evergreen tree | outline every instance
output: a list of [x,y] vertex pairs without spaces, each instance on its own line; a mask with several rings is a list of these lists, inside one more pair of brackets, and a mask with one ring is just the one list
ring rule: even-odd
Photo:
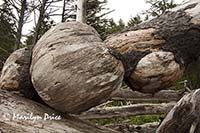
[[[55,23],[49,16],[45,16],[45,18],[41,21],[41,25],[40,29],[38,33],[38,39],[42,37],[42,35],[52,27]],[[35,31],[36,30],[35,27],[27,37],[26,35],[26,39],[24,43],[27,47],[28,46],[32,45]]]
[[[108,30],[107,28],[109,24],[110,26],[110,21],[112,21],[112,19],[109,19],[105,17],[105,16],[113,11],[105,7],[107,3],[107,0],[87,0],[86,9],[86,20],[88,25],[90,25],[95,28],[100,35],[102,39],[105,39],[107,35]],[[64,5],[65,5],[65,9],[63,9],[62,17],[62,21],[63,23],[66,19],[68,21],[75,20],[76,16],[77,6],[77,0],[65,0]],[[101,13],[104,12],[106,13]],[[64,17],[64,21],[63,19]]]
[[[164,13],[168,10],[175,7],[177,5],[174,2],[174,0],[146,0],[146,3],[149,4],[150,4],[150,8],[147,10],[145,10],[140,16],[139,14],[133,17],[128,21],[128,25],[129,27],[134,26],[142,22],[147,20],[152,17],[158,17]],[[142,19],[143,18],[145,19]]]
[[15,18],[10,7],[8,0],[4,0],[3,2],[5,2],[1,5],[0,12],[0,60],[4,60],[13,52],[15,43],[15,33],[16,35],[15,29],[16,31],[15,27],[16,27],[14,19]]
[[129,26],[134,26],[142,22],[142,20],[140,16],[138,15],[136,16],[131,18],[128,22],[128,26],[131,27]]
[[174,2],[174,0],[146,0],[146,3],[151,5],[150,9],[146,10],[145,14],[149,16],[151,16],[156,17],[161,15],[168,10],[175,7],[176,5]]

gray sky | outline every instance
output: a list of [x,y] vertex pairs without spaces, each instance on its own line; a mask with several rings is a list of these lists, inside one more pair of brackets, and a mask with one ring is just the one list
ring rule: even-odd
[[[114,9],[116,10],[107,16],[107,17],[112,18],[116,21],[117,21],[121,18],[122,19],[126,22],[132,17],[140,13],[144,10],[148,9],[149,7],[150,6],[145,3],[145,0],[108,0],[108,4],[107,7],[111,8],[109,9]],[[26,24],[23,29],[23,34],[27,34],[32,27],[33,27],[33,23],[28,23],[30,24]],[[53,19],[57,22],[59,22],[61,21],[61,17],[57,17]],[[175,1],[177,4],[182,2],[182,0],[175,0]],[[2,4],[2,0],[0,0],[0,4]]]
[[[115,9],[115,11],[107,16],[109,17],[113,17],[114,20],[117,21],[121,18],[126,22],[132,17],[138,15],[136,14],[143,12],[141,11],[146,10],[151,6],[147,4],[146,5],[145,0],[108,0],[108,7],[111,9]],[[178,5],[180,3],[184,0],[174,0]]]

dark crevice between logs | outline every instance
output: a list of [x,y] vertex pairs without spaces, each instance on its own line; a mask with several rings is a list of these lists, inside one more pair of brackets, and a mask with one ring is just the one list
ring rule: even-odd
[[[138,51],[133,51],[123,54],[122,54],[116,50],[115,50],[111,48],[107,48],[109,49],[109,53],[115,57],[116,59],[121,61],[124,67],[125,72],[124,77],[124,81],[127,85],[131,87],[132,86],[129,80],[131,75],[136,67],[138,63],[142,58],[152,52],[150,51],[142,51],[144,52]],[[133,89],[132,87],[131,89]]]
[[24,95],[24,97],[25,97],[40,103],[45,104],[43,100],[40,97],[33,86],[32,82],[31,81],[31,76],[29,71],[31,59],[30,53],[30,49],[26,47],[25,52],[22,57],[17,60],[16,59],[16,63],[23,67],[19,67],[18,69],[21,69],[17,71],[21,73],[18,74],[21,76],[19,80],[20,80],[19,83],[20,83],[19,85],[20,93]]

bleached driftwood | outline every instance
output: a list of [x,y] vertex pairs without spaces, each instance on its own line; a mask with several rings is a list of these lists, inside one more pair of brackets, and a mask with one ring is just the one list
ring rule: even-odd
[[195,90],[189,94],[185,95],[173,108],[167,115],[157,130],[157,133],[199,133],[200,131],[200,93],[200,89],[196,90]]
[[106,101],[110,96],[114,90],[118,89],[121,85],[123,79],[124,71],[123,67],[121,62],[116,59],[109,53],[108,49],[104,48],[100,38],[97,32],[91,27],[85,24],[78,22],[66,22],[57,25],[44,34],[35,46],[33,50],[31,68],[31,74],[32,82],[35,88],[42,100],[52,107],[63,112],[76,113],[80,113],[100,104]]
[[158,17],[134,27],[129,28],[129,29],[117,34],[112,35],[105,40],[106,45],[105,46],[111,49],[111,53],[117,58],[123,62],[125,69],[125,76],[124,80],[131,89],[147,93],[154,93],[160,90],[167,88],[175,83],[181,76],[185,68],[190,63],[198,58],[200,54],[200,44],[199,46],[200,38],[200,0],[188,0],[182,4]]
[[81,114],[80,117],[80,118],[85,119],[98,119],[109,118],[124,117],[140,115],[153,114],[164,114],[168,112],[175,104],[175,102],[169,102],[171,103],[153,104],[137,104],[124,106],[116,107],[108,107],[104,108],[96,109],[95,108]]
[[119,89],[114,93],[113,94],[111,98],[113,100],[125,100],[130,101],[135,103],[142,102],[167,102],[176,101],[180,100],[185,93],[183,91],[167,90],[163,90],[156,93],[154,95],[150,94],[141,93],[136,91],[133,91],[129,89]]
[[[10,93],[6,91],[0,90],[0,132],[7,133],[117,133],[116,131],[102,127],[98,127],[83,121],[71,116],[65,114],[61,114],[53,110],[47,106],[45,106],[30,100]],[[53,119],[55,120],[50,120],[50,115],[52,119],[55,118]]]

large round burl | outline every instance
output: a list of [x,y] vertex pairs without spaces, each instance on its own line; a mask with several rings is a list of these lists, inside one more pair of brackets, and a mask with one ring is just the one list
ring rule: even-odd
[[109,98],[113,91],[120,87],[122,82],[124,73],[124,69],[122,63],[113,57],[109,52],[107,48],[103,47],[102,42],[97,33],[93,28],[85,24],[77,22],[68,22],[59,24],[51,29],[40,39],[36,45],[33,50],[31,69],[31,76],[33,84],[40,97],[49,105],[54,108],[60,111],[69,113],[73,113],[77,114],[87,110],[94,106],[96,106],[105,101]]

